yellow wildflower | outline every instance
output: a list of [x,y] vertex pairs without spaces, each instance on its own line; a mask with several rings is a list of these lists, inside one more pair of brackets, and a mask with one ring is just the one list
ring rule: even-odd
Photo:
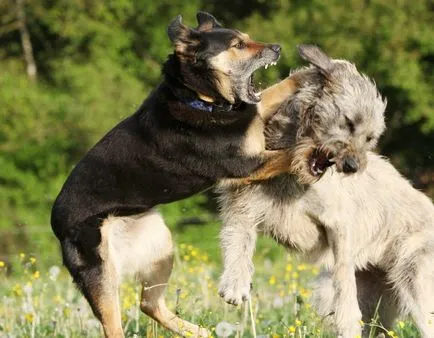
[[307,268],[306,264],[300,264],[297,266],[297,270],[300,271],[305,271]]
[[13,288],[13,293],[14,291],[15,295],[20,296],[22,295],[22,289],[20,285],[18,284],[16,284]]
[[183,259],[186,261],[189,261],[190,260],[190,256],[188,255],[184,255]]
[[6,264],[2,261],[0,261],[0,268],[3,268],[5,265]]
[[300,320],[296,319],[295,324],[297,327],[302,325],[302,322]]
[[34,316],[32,313],[26,313],[24,317],[26,321],[31,322],[29,323],[33,322]]
[[294,269],[293,268],[292,264],[287,264],[286,267],[286,271],[290,272]]
[[24,254],[26,253],[20,253],[19,255],[21,260],[24,260],[26,255]]
[[274,275],[270,277],[269,282],[270,285],[275,285],[276,283],[276,278]]
[[34,280],[35,279],[39,279],[40,277],[40,273],[38,270],[34,272],[32,276]]
[[36,258],[34,257],[30,257],[30,259],[29,259],[31,264],[35,264],[36,262]]
[[289,330],[290,333],[295,333],[296,331],[296,327],[292,326],[290,326],[288,330]]

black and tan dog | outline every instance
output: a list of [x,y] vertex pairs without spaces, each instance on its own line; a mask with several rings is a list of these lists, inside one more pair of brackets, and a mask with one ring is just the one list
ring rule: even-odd
[[201,12],[197,15],[199,25],[195,30],[183,25],[179,16],[169,25],[168,34],[176,48],[163,67],[164,80],[144,102],[137,112],[120,123],[98,142],[75,167],[63,187],[53,207],[51,221],[54,232],[60,240],[64,263],[102,324],[106,337],[123,337],[118,290],[122,276],[133,275],[143,284],[141,310],[169,329],[182,335],[208,336],[208,331],[181,319],[166,308],[163,293],[172,269],[173,253],[170,233],[160,215],[151,208],[157,205],[185,198],[210,187],[222,179],[236,179],[252,175],[256,178],[275,174],[274,165],[280,161],[289,163],[284,152],[266,153],[263,131],[264,122],[296,87],[291,80],[284,81],[259,94],[253,88],[252,75],[255,70],[275,63],[280,55],[280,45],[254,42],[245,34],[235,30],[225,29],[209,14]]

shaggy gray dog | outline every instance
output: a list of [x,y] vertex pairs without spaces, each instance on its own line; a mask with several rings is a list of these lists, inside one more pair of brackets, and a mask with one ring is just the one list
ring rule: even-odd
[[361,319],[369,323],[380,299],[380,321],[388,328],[398,314],[411,314],[424,338],[434,337],[434,256],[434,207],[430,199],[412,187],[387,160],[371,152],[384,129],[384,112],[386,104],[379,94],[374,83],[358,72],[355,66],[346,61],[329,59],[318,47],[302,45],[299,50],[302,57],[311,63],[311,67],[300,70],[290,76],[298,81],[299,90],[281,106],[267,128],[267,144],[271,149],[289,148],[293,155],[290,174],[246,186],[222,185],[219,189],[221,196],[221,213],[224,224],[221,233],[221,242],[224,254],[224,270],[220,281],[219,294],[229,303],[238,304],[249,297],[254,267],[252,261],[257,232],[264,232],[288,248],[296,251],[324,266],[325,271],[317,281],[315,300],[319,313],[325,315],[333,312],[338,336],[352,338],[362,334]]

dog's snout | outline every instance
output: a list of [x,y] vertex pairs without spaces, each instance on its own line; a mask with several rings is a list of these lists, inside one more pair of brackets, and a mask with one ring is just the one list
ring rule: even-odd
[[346,157],[343,162],[343,166],[342,168],[344,173],[354,173],[358,171],[359,167],[358,163],[357,162],[354,158],[350,157]]
[[275,53],[280,54],[281,50],[281,46],[278,44],[273,44],[270,46],[270,50],[271,48]]

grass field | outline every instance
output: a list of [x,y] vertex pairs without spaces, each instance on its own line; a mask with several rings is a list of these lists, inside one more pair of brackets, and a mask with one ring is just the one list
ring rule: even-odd
[[[303,263],[275,246],[271,241],[262,240],[256,253],[256,270],[252,303],[237,308],[224,303],[217,295],[217,281],[221,269],[218,257],[195,245],[179,242],[176,252],[175,267],[166,295],[168,306],[179,313],[181,317],[209,328],[216,337],[271,337],[333,337],[323,318],[316,316],[309,302],[309,282],[318,272],[317,268]],[[94,317],[84,299],[75,288],[67,272],[60,266],[43,267],[37,256],[20,253],[8,263],[0,262],[0,337],[97,337],[101,335],[99,323]],[[164,330],[139,312],[138,304],[139,286],[131,281],[123,284],[121,290],[121,301],[124,330],[127,337],[174,337],[171,333]],[[392,332],[384,332],[386,337],[418,337],[416,331],[410,322],[399,321]],[[375,324],[371,324],[377,334],[383,331]]]

